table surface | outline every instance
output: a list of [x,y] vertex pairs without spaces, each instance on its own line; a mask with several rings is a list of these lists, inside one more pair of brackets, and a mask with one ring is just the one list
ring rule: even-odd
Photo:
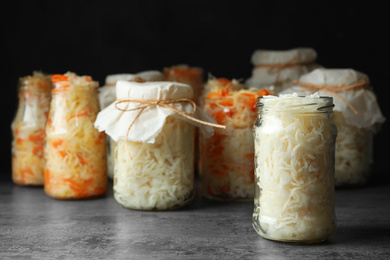
[[104,198],[79,201],[60,201],[48,197],[41,187],[26,187],[18,186],[9,181],[1,181],[0,186],[0,259],[221,259],[377,259],[390,259],[390,175],[386,167],[377,166],[368,186],[352,189],[336,189],[336,198],[337,229],[333,237],[324,243],[309,245],[302,245],[274,242],[262,238],[253,230],[251,221],[253,206],[253,202],[228,202],[210,201],[198,195],[193,203],[186,207],[175,211],[153,212],[125,209],[115,202],[111,187]]

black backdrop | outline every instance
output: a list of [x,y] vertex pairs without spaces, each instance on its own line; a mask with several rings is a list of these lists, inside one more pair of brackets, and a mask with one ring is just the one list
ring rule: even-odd
[[[221,77],[247,79],[251,74],[252,66],[250,58],[255,49],[268,49],[283,50],[298,47],[313,47],[318,53],[318,63],[329,68],[352,68],[367,74],[370,78],[385,117],[389,119],[389,103],[385,95],[390,82],[389,73],[389,9],[383,5],[366,1],[360,6],[357,1],[344,2],[308,1],[304,4],[293,1],[221,1],[201,0],[151,1],[147,0],[127,1],[75,1],[41,1],[13,0],[2,6],[0,60],[2,64],[1,75],[2,86],[1,105],[2,124],[1,133],[1,179],[10,178],[11,162],[10,146],[11,140],[10,126],[17,105],[16,84],[19,77],[31,74],[34,69],[49,73],[63,73],[71,71],[81,75],[90,75],[102,85],[107,74],[120,73],[133,73],[152,69],[161,70],[165,67],[178,64],[187,64],[201,67],[208,73]],[[375,149],[374,154],[376,162],[386,162],[390,142],[387,133],[389,128],[387,121],[375,138]]]

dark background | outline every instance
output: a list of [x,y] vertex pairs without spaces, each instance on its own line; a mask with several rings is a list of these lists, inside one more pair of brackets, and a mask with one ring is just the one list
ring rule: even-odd
[[[251,75],[252,65],[249,60],[256,49],[284,50],[299,47],[312,47],[318,52],[317,62],[328,68],[352,68],[367,74],[378,97],[380,106],[386,118],[390,117],[390,106],[386,96],[390,89],[389,66],[390,62],[389,47],[389,10],[385,2],[364,1],[362,5],[355,1],[346,2],[312,1],[303,2],[289,1],[213,1],[209,0],[191,1],[180,0],[174,1],[74,1],[32,1],[14,0],[1,7],[1,37],[0,60],[2,65],[1,74],[1,113],[2,117],[0,179],[11,179],[11,132],[10,127],[17,105],[16,84],[19,77],[31,74],[34,69],[49,73],[63,73],[71,71],[81,75],[90,75],[102,85],[107,74],[119,73],[135,73],[146,70],[161,70],[165,67],[180,64],[202,67],[205,71],[219,77],[248,79]],[[389,123],[385,122],[381,131],[375,136],[374,151],[375,162],[388,162]]]

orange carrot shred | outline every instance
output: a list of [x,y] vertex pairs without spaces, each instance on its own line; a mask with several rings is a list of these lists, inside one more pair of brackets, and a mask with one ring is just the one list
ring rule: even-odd
[[33,153],[36,154],[42,151],[43,151],[43,147],[41,146],[37,146],[39,147],[35,147],[33,150]]
[[218,82],[224,86],[226,86],[232,82],[228,79],[226,78],[218,78]]
[[57,82],[68,81],[68,77],[64,75],[60,74],[54,74],[51,79],[52,81],[52,82],[56,83]]
[[78,155],[77,156],[78,158],[81,163],[82,164],[84,165],[88,164],[86,160],[82,157]]
[[52,144],[55,148],[59,148],[57,147],[60,146],[63,142],[63,140],[59,139],[59,140],[52,142]]
[[22,138],[17,138],[16,140],[16,144],[18,144],[18,145],[22,144],[23,140]]
[[88,111],[83,112],[78,114],[73,115],[67,119],[69,120],[73,118],[84,116],[88,115]]
[[43,141],[44,139],[44,137],[40,135],[34,135],[30,134],[29,136],[29,140],[32,141]]

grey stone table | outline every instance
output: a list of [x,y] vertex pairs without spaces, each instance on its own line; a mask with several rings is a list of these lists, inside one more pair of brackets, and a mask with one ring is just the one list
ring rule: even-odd
[[313,245],[296,245],[269,241],[262,238],[252,229],[251,218],[253,207],[252,202],[232,203],[210,201],[198,196],[192,204],[180,210],[163,212],[148,212],[125,209],[114,200],[111,187],[105,197],[100,199],[79,201],[59,201],[46,196],[42,188],[22,187],[15,185],[10,181],[1,181],[0,186],[0,259],[225,259],[390,259],[390,175],[385,167],[377,168],[368,186],[362,188],[336,190],[336,210],[338,225],[335,235],[327,242]]

